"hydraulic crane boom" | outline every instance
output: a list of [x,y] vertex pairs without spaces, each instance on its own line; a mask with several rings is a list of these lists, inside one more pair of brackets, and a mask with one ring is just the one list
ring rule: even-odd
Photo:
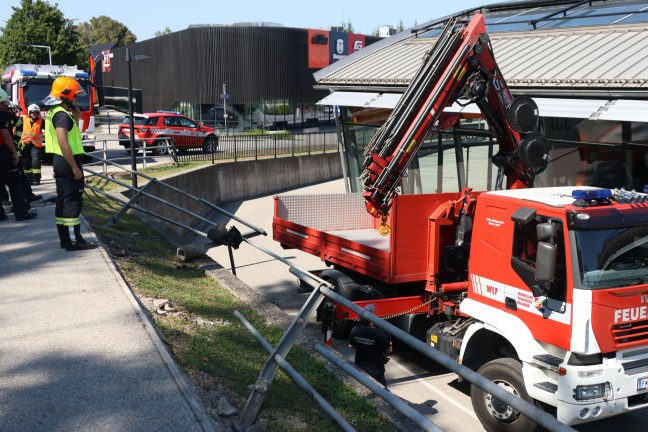
[[425,139],[433,130],[444,130],[456,123],[458,115],[442,113],[444,109],[457,101],[473,102],[477,104],[499,143],[499,152],[493,158],[493,163],[498,166],[497,189],[501,189],[504,175],[507,176],[507,189],[531,187],[535,175],[546,169],[548,153],[548,143],[542,134],[531,132],[537,124],[538,110],[532,99],[527,97],[513,99],[495,61],[482,14],[476,14],[467,25],[458,25],[457,20],[449,20],[433,48],[427,54],[422,66],[386,122],[377,132],[370,143],[365,154],[364,171],[361,176],[367,210],[374,217],[386,217],[405,171]]

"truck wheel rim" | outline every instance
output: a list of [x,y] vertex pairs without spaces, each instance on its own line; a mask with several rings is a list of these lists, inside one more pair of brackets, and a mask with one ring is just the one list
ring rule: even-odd
[[[485,393],[485,401],[486,407],[491,416],[499,421],[510,423],[516,421],[520,416],[519,412],[489,393]],[[505,381],[494,381],[497,385],[512,394],[519,397],[519,395],[515,388]]]

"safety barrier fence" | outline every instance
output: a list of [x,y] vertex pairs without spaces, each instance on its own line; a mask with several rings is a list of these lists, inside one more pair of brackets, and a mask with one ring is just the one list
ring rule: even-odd
[[[198,148],[187,148],[179,144],[174,137],[163,137],[154,139],[146,145],[146,152],[156,156],[170,156],[174,162],[183,161],[236,161],[251,160],[330,153],[338,152],[338,141],[337,134],[332,132],[313,132],[311,133],[270,133],[254,135],[224,135],[219,137],[217,147],[213,149]],[[125,151],[130,152],[130,139],[103,140],[85,140],[84,144],[95,146],[104,159],[108,159],[107,154],[108,147],[107,142],[117,142]],[[145,154],[142,153],[142,140],[135,140],[134,145],[138,156],[146,163]]]
[[[315,275],[296,266],[287,259],[252,241],[253,237],[267,234],[264,230],[252,225],[208,201],[190,194],[140,172],[124,168],[114,162],[92,155],[100,164],[114,165],[132,175],[142,176],[150,181],[142,187],[137,188],[84,166],[87,172],[131,190],[134,194],[127,202],[90,185],[90,189],[120,203],[123,207],[109,220],[108,224],[115,223],[129,208],[185,229],[208,241],[204,243],[194,243],[179,247],[177,253],[180,258],[186,261],[201,256],[211,247],[228,246],[233,271],[235,272],[233,250],[244,242],[290,267],[289,271],[314,289],[285,332],[275,348],[268,344],[239,312],[237,316],[270,354],[253,386],[243,411],[234,427],[239,430],[245,430],[253,424],[277,371],[281,367],[294,382],[309,395],[342,430],[348,431],[355,430],[284,360],[323,300],[327,297],[349,309],[414,349],[528,417],[549,431],[575,431],[561,423],[553,416],[507,391],[474,371],[466,367],[384,320],[362,308],[335,292],[333,286]],[[440,431],[441,429],[398,397],[387,391],[354,366],[321,344],[317,344],[313,349],[395,408],[425,431]],[[224,224],[217,223],[148,192],[149,186],[154,184],[170,189],[227,216],[252,230],[243,234],[233,225],[228,229]],[[205,232],[143,208],[136,202],[143,197],[148,197],[198,219],[211,228]]]
[[179,161],[209,160],[213,161],[234,160],[232,161],[285,157],[337,152],[338,148],[337,134],[333,132],[291,133],[278,132],[253,135],[219,135],[218,145],[214,152],[206,152],[201,149],[184,149],[176,143]]
[[[108,166],[113,166],[121,169],[123,165],[131,165],[131,154],[125,154],[122,156],[115,157],[109,154],[110,150],[115,151],[109,148],[109,143],[115,142],[122,146],[126,144],[125,150],[129,151],[129,140],[117,139],[115,140],[103,139],[101,140],[83,140],[84,145],[91,145],[95,147],[95,151],[86,153],[86,157],[90,159],[83,164],[87,166],[101,166],[104,173],[108,171]],[[146,147],[159,156],[168,157],[170,162],[176,164],[178,161],[173,140],[168,138],[158,139],[154,146]],[[138,158],[136,154],[135,167],[139,164],[143,170],[147,168],[148,161],[145,154]],[[117,164],[118,160],[123,163]]]

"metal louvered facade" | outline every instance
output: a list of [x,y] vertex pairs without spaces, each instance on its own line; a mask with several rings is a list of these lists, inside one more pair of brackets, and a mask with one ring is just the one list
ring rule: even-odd
[[[495,33],[490,35],[497,61],[512,91],[519,94],[523,93],[560,96],[570,91],[578,91],[585,96],[597,94],[614,97],[632,95],[638,97],[648,89],[648,25],[636,24],[625,26],[592,27],[564,30],[544,30],[509,33]],[[403,91],[418,69],[425,54],[433,45],[436,39],[413,36],[373,51],[370,55],[357,54],[357,59],[349,58],[344,67],[332,66],[320,72],[317,83],[320,88],[346,89],[353,88],[369,91],[386,90]]]
[[[313,103],[325,96],[329,92],[314,88],[313,69],[308,69],[308,38],[306,29],[278,27],[214,26],[191,28],[129,45],[131,56],[146,55],[151,59],[131,62],[133,89],[141,90],[143,111],[169,109],[179,102],[194,104],[213,104],[222,103],[223,84],[227,84],[228,104],[251,104],[275,100],[286,100],[292,103]],[[126,89],[128,85],[128,73],[124,47],[112,49],[111,72],[102,73],[103,85],[107,88]],[[366,36],[366,44],[378,39]]]

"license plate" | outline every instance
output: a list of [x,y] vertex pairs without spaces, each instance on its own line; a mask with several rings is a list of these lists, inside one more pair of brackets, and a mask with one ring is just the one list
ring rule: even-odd
[[642,377],[637,379],[637,390],[644,390],[648,388],[648,377]]

